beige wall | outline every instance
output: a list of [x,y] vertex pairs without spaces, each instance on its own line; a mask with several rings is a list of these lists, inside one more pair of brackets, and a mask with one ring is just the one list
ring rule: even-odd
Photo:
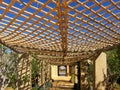
[[106,86],[105,88],[106,84],[105,81],[104,83],[105,78],[107,75],[107,65],[106,58],[106,54],[102,52],[97,59],[96,58],[94,65],[95,63],[95,86],[96,90],[105,90]]
[[51,65],[51,78],[54,80],[64,80],[69,81],[71,77],[69,76],[58,76],[58,66],[56,65]]

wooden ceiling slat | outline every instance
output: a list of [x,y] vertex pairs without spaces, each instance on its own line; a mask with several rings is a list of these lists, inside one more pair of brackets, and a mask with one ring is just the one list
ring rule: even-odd
[[[24,21],[18,28],[9,34],[10,36],[13,32],[14,33],[18,30],[30,20],[33,18],[31,17],[34,17],[45,5],[49,3],[49,1],[38,10],[30,16],[29,17],[29,18]],[[29,5],[33,2],[29,2],[31,3],[27,4],[27,7],[22,9],[20,12],[24,11],[28,6],[29,8]],[[26,30],[26,29],[18,33],[13,37],[12,38],[16,37],[17,36]],[[29,26],[27,29],[30,28]],[[16,17],[17,17],[17,16],[16,15]],[[33,22],[33,24],[34,24],[34,23]],[[3,38],[4,38],[4,37],[3,36]],[[11,39],[11,38],[10,37],[10,39]]]
[[[6,9],[1,16],[2,18],[0,18],[0,20],[3,18],[12,6],[15,2],[17,0],[12,0],[9,5],[8,5]],[[4,0],[0,1],[2,2]]]
[[[1,33],[5,31],[16,19],[17,18],[19,17],[21,13],[23,13],[26,8],[31,4],[32,4],[33,0],[32,0],[26,5],[28,6],[26,6],[13,18],[9,24],[7,24],[7,26],[1,31],[0,32]],[[15,2],[15,0],[12,1]],[[2,36],[1,40],[3,38]],[[10,3],[10,5],[11,5],[11,4]],[[3,13],[3,15],[4,15],[4,14]]]
[[[18,3],[18,1],[16,0],[12,0],[9,2],[5,2],[5,0],[1,0],[0,3],[1,7],[0,8],[1,12],[0,13],[0,43],[1,43],[6,46],[11,48],[13,50],[20,53],[33,53],[35,52],[39,54],[41,59],[42,58],[52,64],[71,64],[78,61],[90,58],[91,58],[92,60],[93,56],[97,56],[96,53],[100,53],[100,52],[108,50],[112,47],[118,45],[120,45],[120,25],[119,8],[120,10],[119,4],[120,2],[116,0],[111,0],[103,1],[105,0],[100,1],[96,0],[91,1],[89,0],[82,1],[76,0],[46,0],[48,1],[40,0],[30,0],[28,3],[27,1]],[[22,6],[18,6],[15,4],[23,4]]]
[[[21,38],[19,38],[19,41],[34,33],[35,32],[40,30],[42,26],[43,26],[49,22],[50,20],[54,18],[53,16],[52,18],[47,21],[46,23],[42,24],[40,24],[42,25],[38,27],[30,33],[28,34],[26,34],[28,35]],[[34,25],[35,25],[35,23],[41,23],[39,21],[44,19],[45,15],[44,17],[38,19],[37,21],[33,22],[33,24],[30,25],[21,32],[21,33],[25,31]],[[44,32],[41,32],[32,37],[27,40],[29,40],[38,36]],[[55,9],[52,9],[51,12],[50,12],[46,15],[48,15]],[[47,27],[50,29],[56,30],[52,28],[53,27]],[[13,38],[17,36],[15,34],[15,36]],[[57,24],[52,24],[55,25]],[[40,40],[39,38],[38,40]],[[23,43],[22,41],[21,43]],[[19,32],[19,34],[20,34],[20,33]]]
[[[78,13],[82,14],[83,16],[89,18],[89,19],[94,21],[95,22],[99,24],[107,29],[109,29],[111,28],[107,28],[107,26],[102,24],[102,23],[99,22],[91,18],[85,14],[78,11],[70,7],[68,7]],[[104,18],[95,12],[85,5],[77,1],[80,5],[84,5],[84,7],[91,11],[93,13],[98,15],[102,18],[103,18],[104,21]],[[116,39],[113,35],[111,36],[111,35],[107,33],[109,35],[114,38]],[[113,32],[115,31],[111,29],[113,31]],[[106,33],[105,31],[104,33]]]

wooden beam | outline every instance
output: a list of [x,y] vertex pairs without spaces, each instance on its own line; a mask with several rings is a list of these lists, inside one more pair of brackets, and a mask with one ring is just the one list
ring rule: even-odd
[[59,24],[60,34],[62,42],[61,40],[61,46],[64,53],[64,56],[66,56],[67,46],[67,32],[68,34],[67,28],[68,30],[67,21],[67,3],[66,2],[68,1],[64,0],[65,1],[61,3],[60,0],[57,0],[56,4],[57,2],[58,12],[58,19],[59,23],[58,21]]
[[0,4],[2,4],[3,0],[0,0]]
[[18,51],[14,48],[13,48],[9,45],[8,45],[4,42],[1,40],[0,39],[0,43],[9,48],[17,53],[19,53],[19,51]]

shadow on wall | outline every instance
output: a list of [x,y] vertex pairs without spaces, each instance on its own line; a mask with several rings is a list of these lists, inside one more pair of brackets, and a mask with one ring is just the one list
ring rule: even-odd
[[[104,77],[104,81],[99,82],[95,88],[95,90],[99,90],[99,87],[101,90],[102,87],[106,87],[106,84],[108,80],[107,76],[104,74],[104,71],[103,73]],[[107,90],[112,90],[110,89],[104,89]]]
[[99,90],[99,88],[103,86],[104,87],[105,85],[105,90],[114,90],[114,82],[116,75],[110,75],[106,76],[103,72],[104,76],[104,81],[99,82],[95,88],[95,90]]

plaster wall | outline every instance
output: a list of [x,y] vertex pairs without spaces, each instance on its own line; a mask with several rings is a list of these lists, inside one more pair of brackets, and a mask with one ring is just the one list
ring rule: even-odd
[[51,65],[51,78],[54,80],[61,80],[70,81],[71,77],[72,76],[58,76],[58,66],[56,65]]
[[102,52],[95,61],[95,86],[96,90],[107,90],[105,89],[106,87],[105,79],[107,76],[107,67],[106,54]]

